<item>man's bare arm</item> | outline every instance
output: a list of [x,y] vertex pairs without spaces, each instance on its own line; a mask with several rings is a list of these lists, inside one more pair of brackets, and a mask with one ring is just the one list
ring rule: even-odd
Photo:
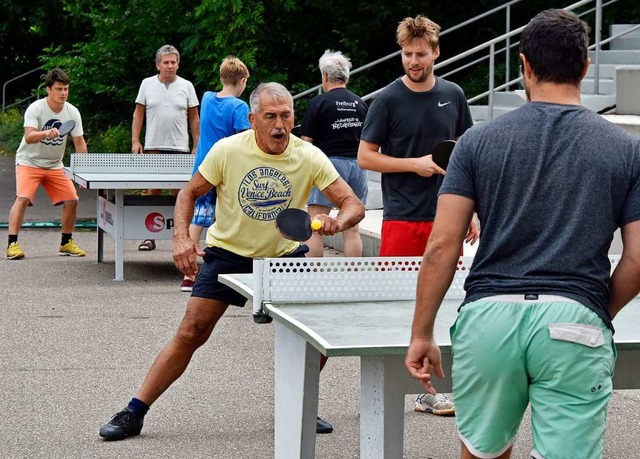
[[345,180],[339,177],[322,191],[325,196],[339,209],[338,215],[334,218],[324,214],[317,216],[323,223],[323,227],[317,232],[321,234],[331,235],[348,229],[359,223],[364,217],[365,213],[364,204],[359,200]]
[[435,392],[430,382],[433,374],[439,377],[444,377],[439,348],[433,337],[435,319],[441,303],[452,281],[462,245],[474,212],[474,201],[464,197],[450,194],[442,194],[438,199],[438,205],[433,228],[422,262],[418,276],[415,310],[410,344],[405,361],[405,365],[413,377],[420,380],[427,391],[433,394]]
[[200,120],[198,111],[198,107],[192,107],[188,109],[189,125],[192,137],[192,154],[195,154],[196,152],[200,134]]
[[173,253],[174,262],[177,268],[185,275],[192,278],[196,275],[198,271],[196,261],[197,256],[203,256],[204,252],[200,249],[199,245],[192,240],[189,235],[189,225],[192,219],[194,210],[194,205],[197,198],[212,189],[213,185],[209,182],[198,172],[196,172],[186,186],[178,193],[174,210]]
[[380,145],[361,140],[360,143],[357,157],[359,166],[364,169],[385,173],[404,172],[412,172],[424,177],[428,177],[437,174],[443,174],[446,172],[433,162],[431,154],[426,155],[418,158],[398,158],[383,154],[379,152]]
[[621,258],[612,275],[610,286],[610,297],[607,309],[613,319],[623,307],[632,300],[640,291],[640,220],[626,225],[621,229],[623,248]]
[[24,127],[25,137],[25,142],[28,144],[35,144],[40,142],[48,138],[53,139],[58,137],[59,133],[58,129],[54,127],[47,130],[39,130],[34,127]]
[[78,153],[87,153],[88,149],[84,136],[74,136],[76,137],[72,137],[72,139],[74,143],[75,152]]
[[133,115],[132,124],[132,153],[143,153],[143,147],[140,141],[140,134],[141,132],[145,114],[145,106],[141,104],[136,103]]
[[416,308],[412,331],[412,335],[429,338],[433,337],[433,325],[436,313],[452,281],[465,237],[471,222],[474,210],[474,203],[471,199],[457,195],[449,194],[441,194],[438,199],[437,210],[432,232],[425,252],[418,277]]

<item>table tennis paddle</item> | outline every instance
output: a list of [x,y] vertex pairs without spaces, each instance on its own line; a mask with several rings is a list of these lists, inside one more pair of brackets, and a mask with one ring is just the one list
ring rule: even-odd
[[441,142],[436,146],[432,152],[432,158],[435,163],[440,167],[446,171],[448,165],[451,154],[456,144],[455,140],[446,140]]
[[311,236],[313,231],[321,228],[323,223],[319,220],[315,220],[311,221],[311,218],[307,212],[300,209],[290,208],[282,211],[277,215],[275,223],[278,230],[285,238],[296,241],[307,241]]
[[63,123],[58,127],[59,134],[60,138],[70,133],[74,128],[76,124],[74,120],[70,120]]

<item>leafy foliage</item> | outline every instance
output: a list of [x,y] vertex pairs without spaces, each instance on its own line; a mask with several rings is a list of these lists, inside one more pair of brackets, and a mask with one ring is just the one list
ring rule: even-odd
[[129,125],[117,124],[99,132],[89,140],[88,145],[89,151],[94,152],[100,152],[123,153],[129,152],[131,147],[131,131]]
[[[172,2],[169,11],[165,0],[114,0],[107,2],[95,2],[91,0],[62,0],[65,11],[84,23],[89,24],[93,34],[67,48],[62,46],[45,49],[42,58],[47,68],[60,67],[66,69],[72,79],[72,95],[88,124],[110,125],[115,121],[130,120],[138,87],[142,79],[155,73],[155,52],[163,44],[173,44],[179,48],[184,36],[179,30],[190,20],[190,11],[195,1]],[[189,78],[188,69],[179,72]]]
[[15,154],[23,133],[23,119],[21,113],[16,109],[10,109],[3,113],[0,114],[0,154],[5,156]]
[[[397,24],[403,17],[423,14],[438,22],[444,31],[459,23],[503,4],[507,0],[479,0],[475,2],[437,2],[426,0],[369,1],[303,0],[184,0],[178,3],[161,0],[31,0],[27,3],[8,0],[0,0],[3,15],[0,19],[0,42],[4,52],[0,57],[0,76],[5,81],[42,64],[46,69],[58,66],[66,70],[72,79],[70,99],[81,111],[90,148],[126,151],[135,97],[141,80],[156,72],[154,60],[156,49],[165,44],[172,44],[181,51],[180,75],[193,82],[199,95],[208,90],[219,89],[218,68],[222,59],[232,53],[249,65],[251,76],[244,99],[261,80],[282,82],[295,94],[320,83],[317,61],[325,49],[340,50],[350,57],[355,68],[396,51],[395,32]],[[503,10],[469,26],[443,36],[441,43],[441,61],[504,33],[507,24]],[[356,93],[364,95],[384,86],[403,73],[399,58],[394,57],[373,68],[353,75],[349,87]],[[524,25],[534,14],[546,8],[559,6],[556,0],[527,0],[511,5],[511,30]],[[620,17],[628,23],[640,22],[640,8],[636,0],[621,0],[605,9],[604,37],[609,23]],[[450,77],[470,95],[486,90],[486,67],[477,66]],[[12,98],[19,98],[26,85],[30,93],[39,85],[37,73],[11,84]],[[296,102],[297,120],[301,119],[310,97]],[[512,52],[511,75],[515,75],[516,53]],[[499,71],[504,75],[504,62],[497,62]]]

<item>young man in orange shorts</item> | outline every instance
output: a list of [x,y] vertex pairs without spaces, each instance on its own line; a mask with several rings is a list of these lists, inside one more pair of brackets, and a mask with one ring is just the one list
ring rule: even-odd
[[33,205],[38,186],[42,186],[55,206],[62,205],[62,215],[61,219],[62,239],[59,248],[59,256],[86,256],[85,251],[79,248],[72,238],[72,232],[75,225],[78,196],[72,181],[64,175],[62,162],[68,135],[60,135],[59,128],[65,122],[73,120],[76,124],[69,134],[73,140],[76,153],[87,153],[87,147],[83,134],[81,117],[77,108],[67,102],[70,80],[66,73],[59,69],[53,69],[48,73],[45,82],[48,96],[33,103],[27,109],[24,116],[24,127],[25,133],[16,154],[16,199],[9,213],[8,245],[6,253],[7,259],[14,260],[24,258],[25,254],[18,242],[18,234],[21,227],[27,207]]

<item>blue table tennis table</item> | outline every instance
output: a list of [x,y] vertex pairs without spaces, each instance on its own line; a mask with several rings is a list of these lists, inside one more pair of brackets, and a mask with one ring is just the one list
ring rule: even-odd
[[[328,357],[359,356],[361,361],[360,430],[360,457],[368,459],[395,459],[403,457],[404,395],[424,392],[419,383],[410,377],[403,364],[409,340],[415,302],[415,289],[421,258],[339,258],[269,259],[254,260],[254,273],[219,275],[220,281],[246,296],[253,304],[253,314],[257,322],[275,321],[275,457],[279,459],[300,458],[307,459],[315,456],[315,432],[319,390],[319,363],[321,354]],[[615,339],[618,351],[614,380],[614,389],[640,389],[640,300],[636,299],[617,316],[614,322],[616,329]],[[457,310],[464,296],[463,284],[471,264],[472,258],[461,257],[452,285],[439,311],[435,326],[435,337],[441,348],[446,379],[435,378],[434,386],[441,392],[451,392],[451,346],[449,330],[457,315]],[[618,261],[618,257],[611,257],[612,265]]]

